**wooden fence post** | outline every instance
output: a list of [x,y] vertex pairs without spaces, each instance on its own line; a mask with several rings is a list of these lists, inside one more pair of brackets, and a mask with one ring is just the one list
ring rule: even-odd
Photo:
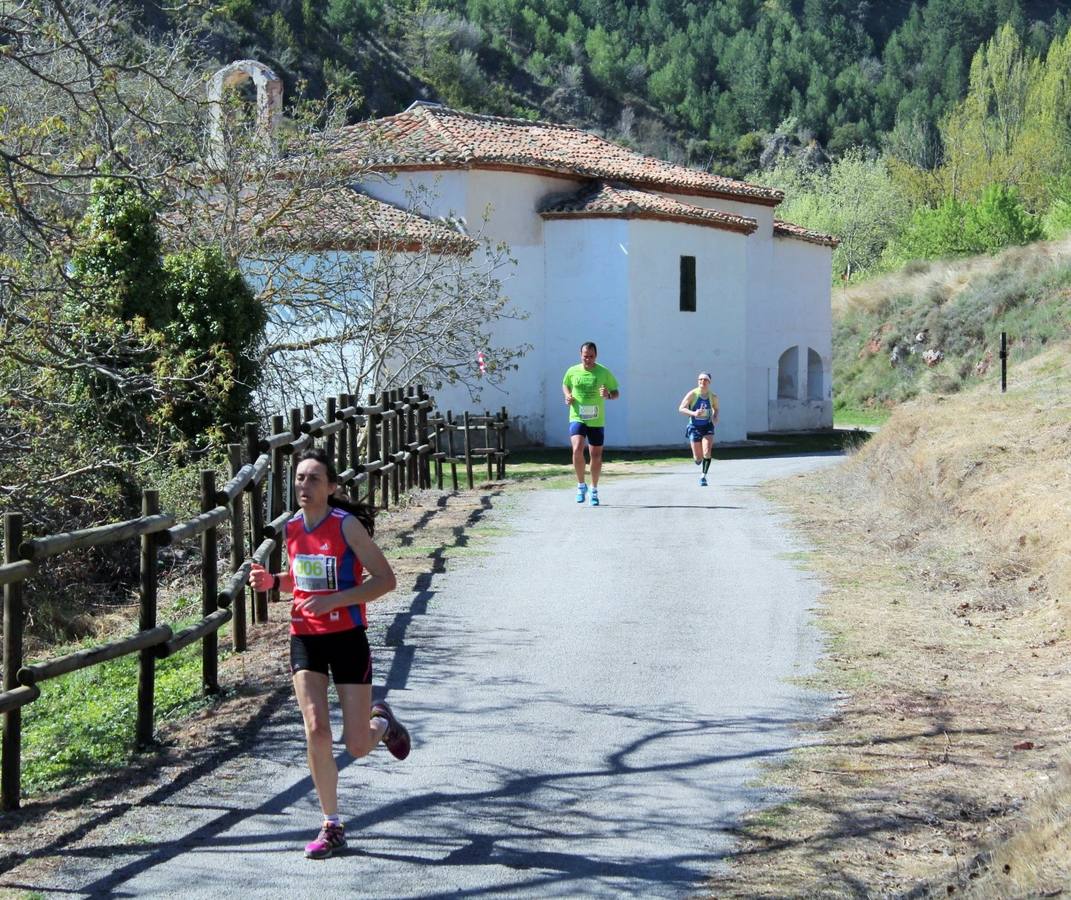
[[468,488],[470,490],[474,489],[474,478],[471,449],[470,420],[470,414],[466,410],[463,415],[464,431],[464,449]]
[[487,480],[490,482],[494,480],[494,472],[495,458],[491,448],[496,446],[492,439],[492,434],[495,432],[492,426],[493,421],[489,410],[485,410],[485,444],[487,455]]
[[[264,537],[264,519],[263,492],[259,482],[250,490],[250,535],[251,539],[250,552],[254,551]],[[252,622],[263,623],[267,621],[267,608],[268,596],[267,592],[252,592],[253,599]],[[248,422],[246,429],[247,454],[250,462],[255,462],[259,455],[259,438],[257,424]]]
[[452,411],[447,411],[447,443],[448,447],[447,452],[450,463],[452,478],[453,490],[456,492],[459,488],[457,464],[454,446],[454,436],[455,426]]
[[[17,674],[23,663],[23,585],[19,580],[4,586],[3,625],[4,629],[3,646],[4,654],[3,689],[8,691],[18,687]],[[20,805],[21,783],[21,709],[13,709],[4,714],[2,752],[0,756],[0,807],[6,811],[18,809]],[[18,550],[22,541],[23,523],[21,513],[4,513],[4,563],[13,563],[19,560]]]
[[[245,559],[244,548],[244,510],[243,491],[238,491],[231,501],[231,534],[230,567],[231,573],[237,572],[241,567]],[[247,627],[245,597],[245,591],[241,590],[232,601],[232,645],[235,652],[244,652],[247,648]],[[243,464],[241,444],[228,444],[227,448],[232,477],[236,476]]]
[[442,456],[444,452],[441,439],[443,431],[443,414],[440,412],[435,419],[434,447],[436,472],[436,479],[437,489],[443,491],[444,475],[444,468]]
[[[332,396],[325,399],[325,415],[324,419],[327,424],[335,422],[336,404],[336,398]],[[336,440],[335,433],[333,432],[326,437],[325,446],[325,451],[329,459],[334,460],[337,458],[336,453]],[[345,467],[338,467],[338,471],[342,471]]]
[[496,413],[495,418],[495,435],[496,439],[495,443],[496,451],[496,478],[500,480],[505,477],[505,468],[504,421],[505,407],[500,413]]
[[[359,472],[361,463],[358,419],[356,414],[346,421],[345,431],[347,448],[346,463],[346,468],[352,468],[355,473]],[[357,397],[353,394],[347,394],[345,406],[357,407]],[[360,490],[358,486],[353,492],[355,497],[359,499]],[[371,481],[370,477],[367,481],[370,487]]]
[[[285,465],[283,449],[279,447],[272,450],[270,510],[268,520],[273,521],[283,513],[284,506],[283,482]],[[282,566],[282,546],[284,542],[276,537],[275,546],[269,557],[269,570],[273,573],[280,573]],[[272,417],[272,436],[284,432],[284,419],[280,414]],[[275,602],[279,601],[279,591],[276,587],[269,592],[269,600]],[[265,614],[265,621],[267,621],[267,603],[264,610]]]
[[[381,458],[379,447],[379,438],[378,431],[382,418],[377,412],[366,415],[366,462],[370,464]],[[381,484],[382,474],[378,471],[369,473],[368,482],[368,504],[375,509],[376,503],[376,490],[377,484]],[[371,392],[368,396],[368,405],[372,407],[376,406],[376,395]]]
[[[393,425],[393,421],[385,416],[386,412],[391,409],[391,403],[390,392],[385,391],[381,393],[380,402],[383,412],[381,427],[381,448],[380,457],[386,466],[391,460]],[[382,476],[381,487],[383,496],[382,503],[382,510],[389,509],[389,500],[391,491],[392,469],[386,471],[380,470]]]
[[[146,748],[152,745],[154,730],[154,696],[156,655],[153,648],[145,648],[138,651],[139,659],[137,694],[136,747]],[[157,607],[157,539],[155,534],[144,534],[140,539],[139,631],[146,631],[156,627]],[[146,517],[159,514],[159,491],[146,489],[143,493],[142,515]]]
[[[416,389],[417,402],[421,405],[417,412],[417,434],[416,439],[419,447],[429,443],[428,411],[423,405],[427,398],[423,384],[417,384]],[[431,453],[435,451],[430,450],[418,455],[419,488],[430,489],[431,485]]]
[[[394,456],[396,456],[405,451],[402,445],[403,434],[402,429],[402,415],[399,409],[400,405],[400,389],[395,389],[390,392],[390,404],[395,413],[390,423],[392,427],[392,439],[391,443]],[[402,469],[404,465],[404,459],[395,461],[395,465],[391,471],[391,500],[395,506],[399,505],[402,483]]]
[[[201,536],[202,567],[202,616],[207,617],[217,610],[218,580],[218,546],[216,525],[204,530]],[[214,630],[202,637],[202,678],[204,694],[218,694],[218,633]],[[201,470],[201,512],[210,512],[215,506],[215,473],[211,470]]]
[[392,483],[392,502],[397,506],[405,490],[407,460],[404,455],[406,451],[405,443],[406,439],[404,413],[401,408],[404,404],[404,392],[402,388],[394,388],[392,392],[392,404],[395,411],[395,416],[393,420],[393,443],[392,447],[396,458],[396,466],[392,471],[395,479]]
[[403,470],[403,482],[402,487],[403,493],[411,490],[414,485],[416,469],[414,456],[411,447],[414,440],[414,412],[412,408],[413,398],[413,389],[411,385],[400,389],[400,399],[405,409],[402,419],[403,436],[402,441],[402,448],[406,455]]
[[[289,454],[288,465],[288,473],[286,482],[287,488],[287,493],[284,501],[286,509],[291,510],[296,509],[297,505],[295,501],[296,494],[294,480],[296,473],[298,452],[293,451]],[[293,439],[297,441],[302,435],[301,429],[302,417],[302,411],[298,408],[291,408],[290,413],[290,431]]]
[[[338,433],[335,458],[337,471],[341,472],[349,467],[349,424],[352,420],[347,420]],[[328,406],[330,414],[329,423],[335,421],[338,413],[352,404],[345,393],[340,393],[335,402],[329,402]]]

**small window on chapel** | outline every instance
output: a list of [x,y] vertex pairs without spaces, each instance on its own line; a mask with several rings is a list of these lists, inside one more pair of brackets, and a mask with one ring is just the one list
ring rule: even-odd
[[696,312],[696,260],[694,256],[680,256],[680,311]]

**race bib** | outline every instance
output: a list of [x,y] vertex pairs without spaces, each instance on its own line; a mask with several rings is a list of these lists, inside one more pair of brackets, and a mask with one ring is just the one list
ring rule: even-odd
[[584,420],[596,418],[599,411],[597,405],[583,405],[579,405],[579,409],[578,413],[580,418]]
[[294,557],[291,570],[294,582],[295,588],[308,592],[324,592],[337,590],[337,560],[334,556],[312,555],[301,554]]
[[702,407],[696,410],[696,419],[707,419],[710,414],[710,409],[707,407]]

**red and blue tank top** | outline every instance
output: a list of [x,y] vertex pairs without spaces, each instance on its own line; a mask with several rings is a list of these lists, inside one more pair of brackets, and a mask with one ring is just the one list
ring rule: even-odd
[[342,526],[348,513],[332,507],[329,514],[312,529],[308,531],[302,512],[296,515],[286,524],[286,544],[294,587],[290,630],[292,634],[304,635],[333,633],[367,626],[365,603],[335,609],[323,615],[312,615],[299,608],[298,602],[319,594],[335,593],[359,585],[362,580],[362,564],[344,538]]

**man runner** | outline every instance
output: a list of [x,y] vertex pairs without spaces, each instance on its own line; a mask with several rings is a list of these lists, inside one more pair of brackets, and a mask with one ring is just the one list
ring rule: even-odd
[[564,374],[562,388],[565,401],[570,410],[569,429],[574,467],[578,481],[576,503],[584,503],[586,492],[584,447],[588,446],[590,455],[591,481],[590,501],[592,506],[599,506],[599,500],[597,488],[602,465],[605,418],[605,400],[619,398],[619,384],[610,370],[596,362],[597,350],[595,343],[589,341],[581,345],[580,352],[581,362],[569,368]]

